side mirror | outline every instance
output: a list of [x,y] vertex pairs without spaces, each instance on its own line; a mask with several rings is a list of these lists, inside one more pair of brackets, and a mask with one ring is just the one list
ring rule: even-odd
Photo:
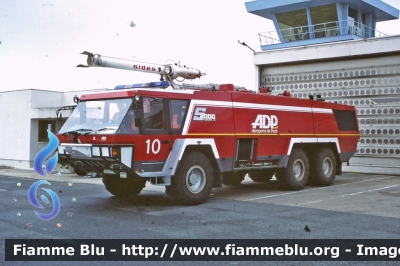
[[77,95],[74,95],[73,99],[74,103],[77,103],[75,104],[79,103],[79,99]]
[[136,128],[137,127],[141,127],[142,125],[141,115],[140,112],[141,114],[140,110],[136,110],[134,114],[134,119]]

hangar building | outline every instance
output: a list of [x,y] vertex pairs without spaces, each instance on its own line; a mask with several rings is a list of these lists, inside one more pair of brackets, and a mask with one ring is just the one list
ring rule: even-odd
[[279,94],[288,89],[294,97],[307,98],[311,95],[319,94],[327,101],[342,103],[356,106],[361,135],[359,148],[356,154],[350,161],[350,166],[344,166],[343,171],[389,174],[400,174],[400,35],[392,36],[376,31],[376,23],[399,18],[399,10],[379,0],[355,0],[349,1],[327,0],[289,0],[285,1],[269,0],[257,0],[245,3],[248,12],[271,20],[275,26],[275,31],[258,33],[262,52],[255,53],[254,58],[256,69],[256,84],[260,87],[273,87],[273,94]]

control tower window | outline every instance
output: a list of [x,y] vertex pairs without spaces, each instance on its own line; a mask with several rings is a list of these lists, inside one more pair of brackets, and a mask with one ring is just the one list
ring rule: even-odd
[[311,16],[312,23],[314,28],[314,34],[315,38],[324,37],[334,36],[339,35],[339,25],[337,11],[336,4],[328,4],[330,5],[325,5],[313,7],[310,8]]
[[348,28],[348,33],[351,34],[359,35],[361,32],[358,28],[359,24],[358,26],[357,20],[358,22],[357,16],[358,18],[358,14],[357,10],[354,9],[350,7],[348,9],[348,22],[347,20]]
[[354,9],[350,7],[348,9],[348,16],[354,19],[354,21],[357,21],[357,12],[358,14],[357,10]]
[[299,9],[301,10],[288,11],[290,12],[277,13],[276,16],[281,32],[283,40],[287,42],[304,39],[309,39],[308,28],[307,14],[306,9]]

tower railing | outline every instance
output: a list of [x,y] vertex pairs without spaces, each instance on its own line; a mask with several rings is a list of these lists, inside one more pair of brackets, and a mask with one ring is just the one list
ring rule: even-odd
[[337,21],[323,23],[304,26],[282,29],[282,30],[259,33],[259,38],[261,46],[268,45],[273,45],[290,42],[314,39],[348,35],[355,35],[364,38],[368,38],[388,36],[388,35],[365,25],[357,22],[352,19]]

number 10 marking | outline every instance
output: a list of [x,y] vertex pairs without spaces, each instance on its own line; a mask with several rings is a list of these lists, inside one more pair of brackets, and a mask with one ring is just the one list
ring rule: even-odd
[[[151,144],[151,150],[153,154],[158,154],[160,150],[161,146],[160,140],[159,139],[155,139]],[[150,144],[151,140],[149,138],[147,141],[146,139],[147,149],[147,154],[151,153],[150,152]]]

